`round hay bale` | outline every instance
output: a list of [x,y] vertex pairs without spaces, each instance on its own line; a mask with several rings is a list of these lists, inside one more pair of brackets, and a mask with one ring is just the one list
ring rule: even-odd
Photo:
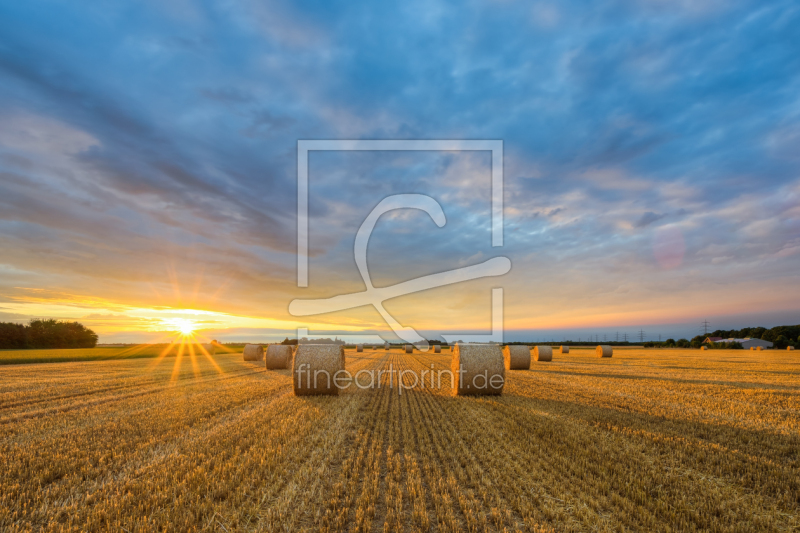
[[201,344],[202,349],[200,351],[209,355],[215,355],[216,351],[216,346],[212,343]]
[[764,348],[761,346],[759,346],[755,349],[757,349],[757,351],[763,351]]
[[386,344],[385,342],[384,349],[388,351],[389,349],[390,351],[390,344],[387,342]]
[[505,346],[503,350],[504,366],[506,370],[527,370],[530,368],[531,360],[531,355],[529,347],[518,345],[511,345],[509,346]]
[[751,351],[755,351],[755,347],[751,346],[750,349]]
[[243,355],[243,359],[246,361],[261,361],[264,357],[264,348],[260,345],[248,344],[244,346]]
[[439,344],[435,345],[434,346],[434,353],[441,353],[441,345],[437,345]]
[[613,353],[613,347],[606,345],[598,345],[596,348],[596,353],[598,357],[603,358],[608,358],[612,357]]
[[709,348],[706,346],[701,346],[700,350],[701,349],[702,350],[706,350]]
[[551,346],[535,346],[533,349],[533,356],[536,361],[548,362],[552,361],[553,351]]
[[569,346],[565,346],[564,345],[560,346],[560,353],[563,354],[568,354],[569,352]]
[[406,344],[405,347],[405,353],[407,353],[408,354],[413,353],[413,345],[409,344]]
[[364,351],[364,347],[363,344],[359,344],[357,345],[356,346],[356,352],[362,352]]
[[456,344],[452,351],[451,368],[453,376],[453,394],[458,395],[501,395],[505,379],[505,365],[502,351],[499,344]]
[[787,351],[794,351],[795,349],[795,347],[793,346],[787,346]]
[[345,370],[345,354],[343,345],[321,345],[305,344],[299,346],[294,358],[293,369],[293,382],[294,392],[296,396],[309,395],[339,395],[339,388],[335,385],[336,373]]
[[292,357],[292,350],[290,346],[286,345],[279,345],[270,345],[266,351],[265,362],[266,369],[270,370],[275,369],[285,369],[290,368],[290,365]]

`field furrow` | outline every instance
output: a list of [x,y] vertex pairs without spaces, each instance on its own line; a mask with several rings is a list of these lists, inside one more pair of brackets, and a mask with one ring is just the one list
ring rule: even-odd
[[452,397],[449,371],[450,355],[371,350],[347,353],[347,370],[360,380],[334,397],[294,397],[291,370],[266,371],[262,363],[246,363],[235,355],[216,356],[214,360],[196,357],[37,364],[0,367],[0,531],[306,531],[311,532],[714,531],[725,532],[800,530],[800,431],[798,362],[782,353],[756,363],[741,355],[721,352],[701,357],[691,351],[658,358],[650,352],[622,350],[610,360],[598,360],[587,350],[556,356],[552,363],[533,363],[530,370],[509,372],[502,397]]

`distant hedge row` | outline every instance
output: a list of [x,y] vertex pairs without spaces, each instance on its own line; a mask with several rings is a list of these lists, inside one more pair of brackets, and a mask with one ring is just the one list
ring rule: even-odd
[[98,338],[96,333],[79,323],[52,319],[35,319],[30,321],[28,325],[13,323],[0,323],[0,349],[39,349],[62,348],[92,348],[96,346]]

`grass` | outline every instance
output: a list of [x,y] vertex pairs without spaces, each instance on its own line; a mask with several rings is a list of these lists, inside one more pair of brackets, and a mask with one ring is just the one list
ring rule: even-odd
[[[510,371],[503,397],[453,397],[448,389],[351,389],[336,397],[294,397],[289,370],[265,372],[262,363],[245,363],[238,357],[183,357],[0,367],[0,529],[4,531],[498,531],[798,531],[800,517],[800,357],[791,352],[616,349],[612,359],[598,359],[592,349],[572,348],[570,355],[554,354],[553,363],[532,362],[531,371]],[[347,369],[448,369],[450,356],[380,350],[347,353]]]
[[[155,358],[160,356],[175,357],[181,349],[181,343],[173,343],[171,344],[148,344],[124,346],[68,349],[0,350],[0,365],[92,361],[123,359]],[[233,353],[241,352],[244,345],[225,345],[217,350]],[[189,348],[186,344],[183,351],[188,352]],[[194,350],[199,352],[199,348],[195,345]]]

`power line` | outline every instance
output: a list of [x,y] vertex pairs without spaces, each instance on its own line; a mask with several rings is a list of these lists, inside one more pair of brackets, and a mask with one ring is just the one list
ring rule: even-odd
[[707,320],[703,320],[705,321],[701,322],[701,326],[703,326],[703,331],[704,335],[708,336],[708,328],[710,324]]
[[642,330],[640,330],[639,334],[640,342],[644,342],[644,338],[645,332]]

